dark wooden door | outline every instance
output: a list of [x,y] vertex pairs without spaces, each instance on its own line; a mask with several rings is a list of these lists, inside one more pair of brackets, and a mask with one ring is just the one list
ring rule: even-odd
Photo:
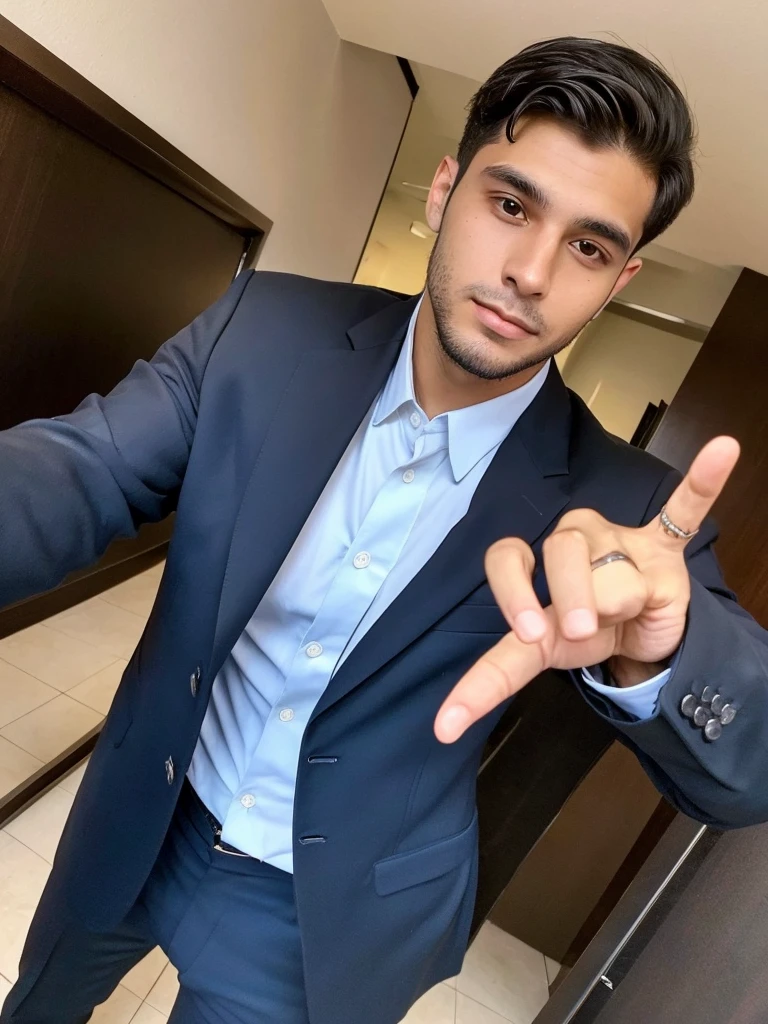
[[[768,1017],[768,825],[725,833],[712,847],[691,880],[672,897],[671,908],[611,995],[600,985],[572,1021],[576,1024],[664,1024],[685,1020],[703,1024],[762,1024]],[[722,532],[716,549],[727,580],[745,607],[766,627],[768,622],[768,278],[745,269],[667,412],[648,450],[684,471],[702,444],[719,433],[731,434],[741,442],[743,457],[714,511]]]
[[713,511],[722,531],[716,550],[728,583],[737,592],[741,604],[768,628],[768,278],[745,268],[647,449],[683,472],[706,441],[720,434],[734,435],[742,445],[742,457],[725,491]]
[[[70,412],[89,392],[107,393],[131,368],[136,359],[149,358],[161,344],[218,297],[230,283],[247,248],[250,262],[270,225],[266,219],[57,58],[0,17],[0,386],[0,430],[29,419]],[[0,637],[9,634],[85,598],[143,568],[147,558],[170,538],[172,517],[162,523],[144,525],[137,539],[114,542],[98,564],[74,574],[55,591],[0,610]]]

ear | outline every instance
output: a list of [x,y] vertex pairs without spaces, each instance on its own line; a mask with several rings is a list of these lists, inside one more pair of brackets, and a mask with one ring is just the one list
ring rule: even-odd
[[591,319],[594,320],[599,316],[608,304],[629,282],[641,269],[643,265],[643,259],[636,257],[629,260],[623,269],[610,294],[604,303]]
[[426,204],[425,214],[428,225],[435,233],[439,232],[448,198],[452,188],[458,172],[458,162],[450,156],[445,156],[438,167],[433,179]]

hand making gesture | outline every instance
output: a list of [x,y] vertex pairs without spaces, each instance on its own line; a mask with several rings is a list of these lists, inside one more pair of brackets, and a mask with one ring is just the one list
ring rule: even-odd
[[504,538],[487,549],[485,565],[488,581],[512,631],[478,660],[454,687],[435,718],[435,735],[444,743],[454,742],[471,725],[547,669],[579,669],[611,660],[612,673],[620,686],[640,682],[663,670],[683,639],[690,596],[690,581],[683,553],[725,485],[740,455],[739,444],[731,437],[718,437],[705,445],[658,517],[642,528],[628,528],[611,523],[591,508],[568,511],[543,545],[543,562],[552,603],[543,610],[531,585],[535,562],[531,548],[518,538]]

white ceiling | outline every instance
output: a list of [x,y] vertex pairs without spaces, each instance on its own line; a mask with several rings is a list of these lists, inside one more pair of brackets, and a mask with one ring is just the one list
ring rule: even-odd
[[[433,136],[456,137],[460,132],[464,106],[473,86],[519,49],[537,40],[566,34],[616,39],[655,56],[677,78],[692,104],[699,125],[698,182],[695,200],[662,239],[664,247],[721,266],[749,266],[768,275],[768,191],[764,186],[768,162],[768,4],[760,0],[736,0],[726,6],[719,0],[647,0],[643,3],[616,4],[616,0],[550,0],[513,4],[506,0],[392,0],[375,4],[367,0],[323,0],[340,36],[345,40],[408,58],[422,66],[416,72],[434,114]],[[433,68],[454,73],[446,79],[435,75]]]

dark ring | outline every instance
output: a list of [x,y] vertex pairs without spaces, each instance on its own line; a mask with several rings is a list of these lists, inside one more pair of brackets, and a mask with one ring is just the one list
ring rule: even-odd
[[626,561],[636,569],[638,568],[632,559],[627,555],[618,551],[614,551],[596,559],[590,563],[592,571],[616,561]]

